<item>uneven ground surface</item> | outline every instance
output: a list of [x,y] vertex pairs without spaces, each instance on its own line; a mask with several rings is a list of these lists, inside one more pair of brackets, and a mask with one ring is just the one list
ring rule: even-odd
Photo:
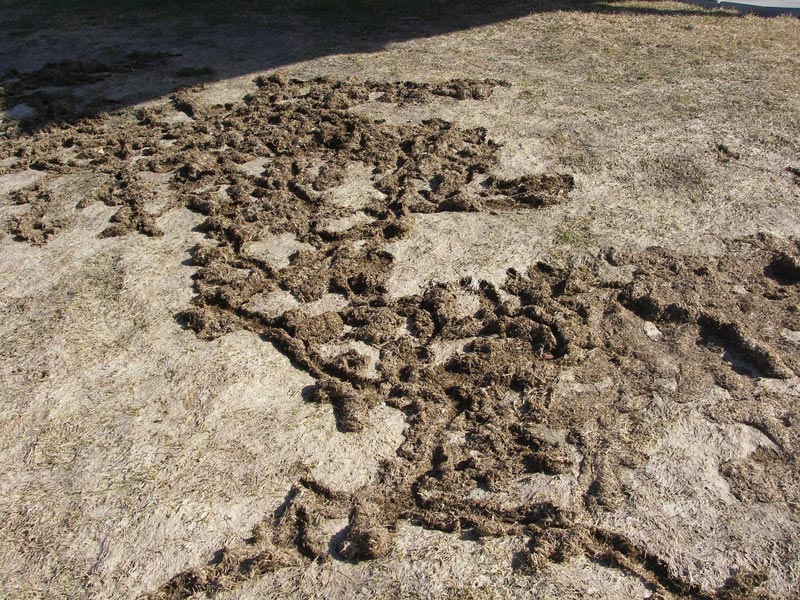
[[147,4],[3,3],[0,21],[0,379],[0,593],[3,597],[182,598],[793,598],[800,587],[800,96],[800,20],[754,18],[666,2],[564,5],[518,2],[488,9],[480,3],[307,2],[276,5],[248,2],[223,11],[195,2],[167,10]]

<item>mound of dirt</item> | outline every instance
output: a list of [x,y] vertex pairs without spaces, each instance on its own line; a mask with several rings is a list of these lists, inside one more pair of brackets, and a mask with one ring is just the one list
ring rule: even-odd
[[[791,430],[795,410],[789,402],[779,403],[780,419],[771,419],[752,402],[758,377],[789,377],[800,373],[800,363],[792,346],[776,332],[763,329],[762,320],[800,329],[797,285],[782,282],[769,265],[799,248],[767,237],[754,237],[732,243],[726,256],[714,260],[675,256],[657,249],[615,260],[617,269],[631,273],[627,282],[608,277],[610,265],[603,257],[563,269],[540,263],[525,273],[511,273],[501,290],[482,282],[431,285],[423,294],[390,301],[376,293],[367,301],[355,296],[347,308],[337,313],[347,328],[302,327],[292,324],[297,316],[269,321],[243,309],[215,308],[230,315],[232,326],[252,329],[275,341],[293,360],[320,378],[313,399],[331,403],[341,430],[358,430],[366,421],[366,413],[380,401],[404,411],[410,426],[396,459],[383,467],[378,482],[351,499],[338,497],[334,504],[307,481],[304,495],[291,499],[306,514],[322,501],[328,518],[350,518],[349,532],[338,551],[343,558],[371,558],[384,554],[394,527],[402,518],[432,529],[481,536],[525,535],[531,539],[519,562],[531,569],[580,554],[618,563],[664,593],[690,597],[741,597],[724,590],[709,595],[670,571],[658,557],[649,556],[623,535],[594,525],[597,514],[620,507],[628,493],[616,473],[647,463],[647,448],[665,418],[633,407],[655,394],[675,403],[700,403],[703,391],[714,385],[726,390],[728,400],[708,410],[710,418],[722,420],[745,415],[781,444],[778,452],[759,452],[752,464],[728,465],[721,472],[738,495],[766,494],[785,499],[786,482],[799,479]],[[527,498],[520,482],[533,475],[554,476],[575,474],[582,488],[583,505],[569,506]],[[326,359],[319,340],[366,340],[380,352],[375,379],[363,375],[364,356],[354,351]],[[297,540],[310,534],[309,521],[287,525],[285,513],[261,526],[277,535],[288,526]],[[573,386],[584,389],[577,402],[562,404],[555,399],[567,373]],[[312,559],[328,555],[305,544],[300,551]],[[623,432],[606,427],[627,413]],[[441,347],[456,349],[441,360]],[[746,286],[745,295],[731,291]]]
[[[616,564],[642,578],[656,593],[709,598],[745,597],[760,585],[759,577],[742,577],[714,592],[705,592],[618,531],[597,525],[599,515],[623,505],[631,495],[617,473],[643,465],[666,416],[648,405],[698,403],[709,387],[724,390],[724,399],[704,409],[710,419],[754,422],[776,445],[777,451],[759,453],[752,463],[727,465],[721,473],[742,498],[764,487],[775,497],[785,496],[783,481],[798,481],[795,407],[777,398],[767,406],[753,401],[758,378],[789,378],[800,374],[800,357],[775,323],[800,331],[799,244],[759,235],[730,243],[726,254],[716,259],[678,256],[657,248],[626,257],[610,252],[564,265],[534,264],[525,272],[510,271],[501,287],[475,279],[429,284],[422,293],[393,299],[386,288],[394,257],[383,248],[413,229],[415,212],[541,210],[568,199],[575,182],[568,173],[529,174],[509,181],[495,176],[499,149],[483,129],[462,129],[439,119],[398,126],[360,116],[350,109],[368,102],[423,103],[439,96],[480,101],[500,82],[455,81],[434,85],[285,80],[276,76],[258,79],[258,90],[239,105],[200,107],[187,89],[174,96],[173,104],[187,119],[169,119],[168,109],[142,109],[126,128],[108,132],[97,118],[15,139],[1,154],[20,158],[14,169],[37,168],[62,172],[87,169],[107,175],[110,185],[97,199],[120,208],[104,235],[159,234],[156,218],[173,204],[156,211],[147,173],[167,174],[177,201],[206,216],[203,228],[214,243],[194,249],[196,300],[179,318],[206,340],[241,328],[258,333],[318,380],[308,400],[330,404],[341,431],[360,431],[372,409],[383,402],[405,413],[406,439],[372,484],[354,494],[342,494],[306,477],[297,483],[276,515],[268,515],[242,547],[222,550],[220,561],[177,575],[149,598],[184,598],[200,591],[210,595],[298,559],[375,559],[389,552],[393,531],[402,519],[429,528],[472,536],[526,536],[516,567],[531,569],[580,554]],[[41,244],[58,231],[45,225],[47,202],[20,197],[33,206],[15,227],[18,238]],[[532,480],[574,476],[581,501],[569,504],[530,492]],[[367,170],[372,193],[349,204],[333,201],[352,168]],[[262,312],[258,299],[274,292],[290,293],[299,306],[274,314]],[[341,296],[343,309],[312,311],[309,307],[331,293]],[[348,519],[348,528],[333,542],[324,527],[332,519]],[[285,257],[274,246],[260,252],[258,242],[285,240]],[[572,388],[571,402],[560,402],[559,389]]]

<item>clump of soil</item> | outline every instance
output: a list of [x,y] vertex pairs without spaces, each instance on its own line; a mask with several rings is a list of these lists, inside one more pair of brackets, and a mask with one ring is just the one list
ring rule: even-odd
[[[358,390],[345,381],[324,377],[318,383],[313,394],[313,400],[320,402],[325,402],[333,404],[339,427],[342,431],[361,431],[366,424],[369,411],[374,407],[378,400],[375,394]],[[334,363],[328,363],[329,369],[337,372],[338,376],[347,376],[351,374],[346,370],[339,367]]]
[[28,211],[13,221],[10,226],[10,231],[14,238],[21,241],[26,241],[33,245],[43,245],[63,228],[64,224],[61,219],[52,217],[48,204],[52,202],[52,198],[49,192],[36,189],[34,190],[26,190],[16,193],[13,198],[13,203],[18,205],[29,204]]
[[133,232],[138,232],[151,237],[164,235],[162,231],[156,224],[157,215],[148,211],[146,207],[148,202],[155,202],[156,192],[138,183],[134,176],[125,172],[116,174],[114,182],[107,192],[99,194],[99,199],[109,206],[120,206],[119,210],[111,217],[112,225],[101,232],[101,237],[114,237]]
[[381,558],[387,555],[391,545],[391,536],[384,523],[385,517],[377,504],[357,499],[349,516],[349,524],[346,535],[338,551],[345,559],[370,559]]
[[497,86],[507,87],[511,86],[508,82],[501,80],[489,80],[457,79],[441,84],[431,84],[411,82],[404,82],[400,84],[384,84],[375,86],[375,91],[380,93],[378,100],[382,102],[401,104],[424,103],[429,102],[436,97],[448,97],[460,100],[486,100]]
[[510,180],[492,180],[492,186],[499,192],[519,202],[536,207],[547,206],[565,201],[568,193],[574,188],[574,178],[568,174],[548,174],[535,176],[529,175]]
[[84,101],[73,91],[78,87],[99,82],[111,74],[127,73],[161,64],[176,55],[160,52],[131,52],[122,60],[109,64],[94,60],[73,61],[73,60],[47,64],[32,72],[23,72],[13,69],[3,74],[2,78],[6,82],[0,85],[0,110],[7,110],[23,102],[34,109],[36,115],[24,121],[25,128],[31,128],[53,122],[73,122],[85,115],[93,115],[97,110],[114,103],[104,98]]
[[[759,377],[787,378],[800,374],[800,359],[792,342],[765,321],[800,331],[799,245],[762,235],[734,241],[718,259],[680,256],[656,248],[627,257],[611,251],[567,265],[535,264],[524,272],[510,271],[502,287],[478,280],[430,284],[419,294],[392,299],[386,286],[394,258],[384,248],[414,228],[414,214],[450,210],[544,210],[553,203],[567,201],[575,183],[569,173],[528,174],[508,181],[494,176],[499,148],[482,129],[461,129],[437,118],[399,127],[358,115],[349,109],[369,101],[426,102],[438,96],[480,100],[499,82],[456,81],[435,85],[289,80],[274,76],[258,79],[258,90],[239,105],[200,107],[189,88],[176,93],[172,108],[140,110],[126,128],[111,134],[95,119],[15,140],[3,153],[16,154],[20,170],[33,164],[60,172],[79,167],[52,159],[64,146],[112,183],[100,199],[120,208],[107,235],[159,232],[145,173],[166,173],[178,202],[206,216],[203,227],[214,243],[194,249],[196,299],[180,320],[206,340],[240,328],[258,333],[318,380],[308,400],[330,404],[341,431],[359,431],[368,425],[372,409],[382,402],[403,412],[408,424],[405,440],[372,483],[352,495],[332,490],[307,477],[294,486],[283,506],[263,522],[242,546],[221,551],[219,561],[178,575],[148,597],[182,599],[200,591],[210,595],[298,559],[372,559],[390,553],[392,533],[400,520],[470,536],[527,536],[518,564],[527,569],[580,554],[613,563],[643,579],[656,593],[709,598],[729,597],[728,588],[705,594],[618,532],[596,527],[597,516],[627,501],[618,472],[645,464],[665,417],[635,407],[640,399],[656,397],[674,404],[699,404],[714,385],[727,395],[704,409],[710,418],[749,420],[784,445],[777,454],[760,454],[753,464],[728,464],[722,471],[744,498],[761,484],[773,498],[784,488],[768,482],[773,461],[781,478],[800,480],[791,439],[791,408],[779,401],[766,408],[752,400]],[[574,476],[581,501],[573,506],[524,493],[533,480]],[[366,166],[375,192],[351,208],[331,200],[348,170]],[[256,298],[278,290],[291,293],[300,306],[276,316],[260,312]],[[345,298],[345,308],[312,313],[306,306],[332,293]],[[293,240],[284,261],[257,248],[279,237]],[[370,219],[334,232],[322,224],[361,211]],[[332,354],[323,346],[345,347],[364,343],[377,357],[371,373],[366,356],[355,349]],[[349,528],[333,541],[325,531],[327,521],[347,518]],[[176,108],[191,118],[175,121],[164,113]]]
[[717,157],[720,162],[729,162],[732,160],[737,160],[740,158],[740,154],[734,150],[733,150],[727,145],[723,143],[716,144],[716,151]]

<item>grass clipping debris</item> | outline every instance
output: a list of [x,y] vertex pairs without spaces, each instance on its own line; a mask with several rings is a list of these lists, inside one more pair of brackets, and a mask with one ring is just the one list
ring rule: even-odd
[[[299,479],[276,514],[269,514],[241,546],[223,550],[212,563],[176,575],[148,598],[185,598],[200,592],[210,596],[272,570],[307,560],[368,560],[387,556],[399,520],[465,536],[523,536],[514,568],[532,570],[582,554],[632,572],[658,593],[680,597],[717,598],[756,597],[762,577],[738,577],[714,592],[703,591],[620,533],[597,526],[596,515],[621,507],[630,495],[616,473],[645,463],[661,416],[635,407],[655,392],[672,402],[692,402],[712,384],[726,390],[728,399],[708,409],[711,417],[748,419],[781,443],[781,452],[759,455],[759,464],[729,464],[724,472],[736,496],[786,498],[786,481],[798,479],[797,450],[784,430],[792,425],[793,409],[777,401],[778,420],[752,401],[758,377],[788,378],[800,373],[800,358],[777,332],[758,327],[765,319],[800,331],[800,247],[762,235],[731,242],[720,258],[681,257],[656,248],[625,257],[611,250],[567,264],[535,263],[525,272],[510,270],[502,286],[471,278],[449,283],[430,282],[419,294],[396,298],[386,288],[394,257],[383,248],[412,231],[418,212],[540,210],[570,200],[574,182],[569,173],[528,174],[510,181],[496,176],[499,146],[481,129],[462,129],[439,119],[398,126],[363,116],[352,108],[371,102],[424,104],[440,97],[479,102],[504,82],[455,80],[441,85],[287,80],[277,75],[258,79],[258,90],[239,104],[211,107],[194,102],[192,89],[175,94],[172,106],[187,119],[168,119],[169,108],[140,110],[128,127],[107,130],[101,117],[65,122],[27,136],[21,132],[3,152],[19,157],[17,169],[32,167],[61,173],[86,170],[105,175],[106,187],[95,199],[120,207],[105,235],[160,234],[155,220],[166,210],[183,205],[203,214],[209,243],[193,249],[196,298],[178,319],[205,340],[243,329],[259,333],[318,381],[308,400],[330,405],[340,431],[358,431],[368,425],[370,411],[381,402],[402,411],[408,424],[404,442],[371,484],[351,494],[330,489],[309,477]],[[48,195],[36,190],[16,200],[32,205],[13,230],[18,239],[41,245],[60,231],[47,217]],[[527,498],[518,490],[527,477],[573,475],[581,489],[579,506]],[[333,200],[353,167],[368,169],[373,193],[347,204]],[[300,247],[282,265],[253,250],[258,241],[289,234]],[[148,210],[154,193],[141,173],[166,174],[178,200],[158,212]],[[611,380],[607,388],[559,402],[556,392],[566,373],[576,383]],[[274,292],[290,293],[300,305],[276,315],[260,310],[258,299]],[[344,297],[345,308],[318,313],[306,308],[330,293]],[[348,529],[332,540],[319,524],[332,518],[349,519]],[[364,216],[345,228],[330,226],[358,213]],[[362,354],[352,343],[369,345],[375,356]],[[623,414],[621,430],[603,426]],[[748,295],[730,294],[731,286],[747,287]],[[244,167],[260,160],[257,172]]]

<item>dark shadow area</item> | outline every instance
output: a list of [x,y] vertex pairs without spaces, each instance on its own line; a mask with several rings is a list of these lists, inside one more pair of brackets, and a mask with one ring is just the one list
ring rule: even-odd
[[800,248],[797,248],[798,252],[795,256],[786,252],[776,252],[772,260],[764,270],[764,275],[776,281],[782,285],[792,285],[800,283]]
[[737,374],[755,379],[763,377],[778,378],[785,378],[791,374],[771,349],[748,336],[737,323],[723,321],[709,315],[702,315],[698,320],[700,337],[698,343],[716,352],[722,352],[721,357],[731,368]]
[[[643,6],[581,0],[523,0],[500,2],[473,0],[303,0],[270,2],[263,0],[157,2],[153,0],[41,0],[30,2],[0,0],[0,106],[16,119],[46,123],[124,107],[150,99],[163,97],[182,87],[219,81],[284,67],[323,56],[376,52],[394,43],[462,31],[545,12],[576,11],[610,14],[630,13],[663,17],[705,15],[711,13],[687,4],[684,9],[673,3]],[[717,11],[715,15],[732,16],[736,13]]]

